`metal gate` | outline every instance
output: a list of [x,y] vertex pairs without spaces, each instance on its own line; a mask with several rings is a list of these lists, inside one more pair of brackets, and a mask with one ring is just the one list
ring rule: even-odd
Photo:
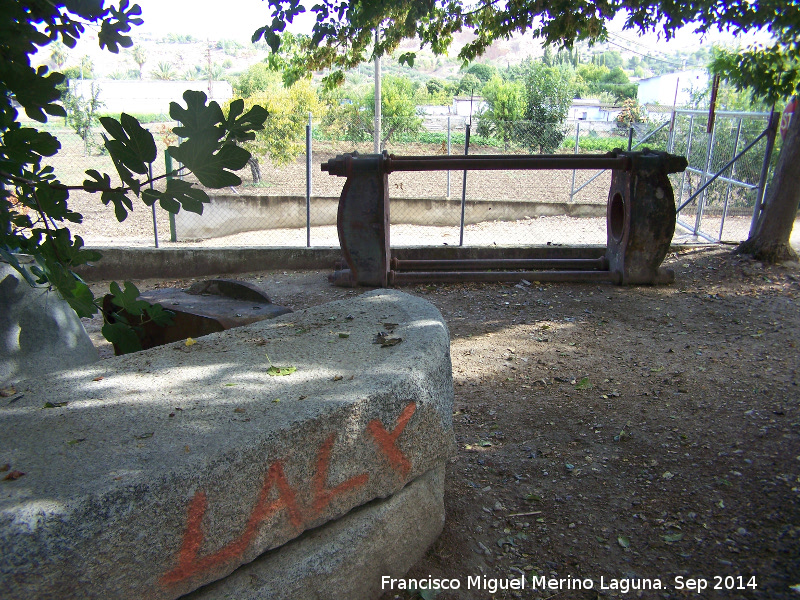
[[746,239],[763,201],[773,148],[774,134],[769,113],[718,112],[710,128],[708,111],[676,110],[668,145],[669,152],[686,156],[689,166],[684,173],[671,176],[677,203],[677,224],[676,237],[693,237],[713,242],[728,241],[738,242]]

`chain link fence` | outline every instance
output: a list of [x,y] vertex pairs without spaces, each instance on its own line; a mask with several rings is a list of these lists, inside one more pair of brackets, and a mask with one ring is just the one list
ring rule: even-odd
[[[649,122],[628,128],[613,121],[567,121],[563,123],[495,122],[477,117],[439,116],[383,119],[380,147],[390,153],[408,156],[564,153],[569,154],[598,154],[617,148],[647,147],[689,156],[690,170],[672,176],[677,201],[689,203],[678,214],[684,233],[711,239],[745,238],[754,206],[764,153],[762,141],[707,188],[702,196],[692,197],[700,185],[765,129],[766,117],[718,114],[717,128],[712,136],[699,133],[704,125],[703,113],[678,112],[670,133],[670,114],[652,114]],[[117,223],[112,206],[104,206],[97,195],[73,192],[70,203],[85,216],[83,223],[71,227],[90,245],[159,245],[228,246],[337,246],[336,220],[338,200],[346,179],[322,173],[320,165],[345,152],[374,153],[374,123],[358,117],[313,119],[298,114],[294,128],[299,139],[286,141],[300,148],[310,147],[310,157],[304,151],[286,164],[276,164],[267,156],[259,156],[238,173],[243,183],[235,188],[208,191],[212,199],[201,216],[181,211],[173,220],[162,208],[151,209],[138,202],[123,223]],[[606,243],[606,206],[611,173],[586,170],[408,172],[389,174],[391,246],[444,245],[569,245]],[[48,161],[65,184],[83,181],[86,169],[115,173],[97,129],[86,142],[68,130],[52,126],[62,143],[62,152]],[[177,143],[170,131],[174,123],[148,124],[158,143],[162,161],[165,146]],[[158,163],[154,175],[165,174],[165,164]]]

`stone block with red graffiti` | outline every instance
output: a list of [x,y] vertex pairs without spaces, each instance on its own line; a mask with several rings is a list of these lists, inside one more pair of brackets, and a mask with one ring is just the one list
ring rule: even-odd
[[29,382],[17,403],[0,408],[0,461],[26,474],[5,486],[0,501],[0,582],[6,599],[39,597],[173,599],[224,576],[261,555],[376,498],[389,497],[411,481],[439,466],[455,451],[451,418],[453,394],[448,331],[438,311],[426,301],[400,292],[380,290],[351,299],[300,311],[272,320],[199,338],[194,345],[177,343],[54,375],[46,382]]

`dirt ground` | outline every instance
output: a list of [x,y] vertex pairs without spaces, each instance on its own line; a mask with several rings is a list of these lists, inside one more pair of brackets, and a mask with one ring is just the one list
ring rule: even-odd
[[[459,592],[387,592],[383,599],[606,598],[797,598],[800,581],[800,344],[800,270],[797,265],[771,267],[730,254],[729,248],[703,248],[670,255],[665,264],[677,272],[672,286],[623,288],[604,284],[438,284],[411,286],[406,291],[429,300],[441,311],[450,329],[455,396],[454,419],[458,453],[449,462],[446,484],[446,521],[443,534],[407,577],[459,579]],[[266,287],[274,302],[297,309],[360,293],[328,285],[325,272],[260,272],[241,277]],[[526,577],[526,590],[466,589],[470,576],[507,582]],[[540,577],[562,580],[560,589],[530,589]],[[136,282],[142,289],[191,283],[187,281]],[[97,323],[87,323],[96,339]]]

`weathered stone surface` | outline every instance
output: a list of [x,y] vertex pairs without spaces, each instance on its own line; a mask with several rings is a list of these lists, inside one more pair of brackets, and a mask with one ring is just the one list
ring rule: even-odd
[[0,260],[0,385],[56,370],[88,364],[99,360],[98,354],[75,312],[56,292],[50,291],[45,287],[31,287],[14,268]]
[[[383,290],[208,336],[189,346],[178,343],[49,376],[47,381],[29,381],[22,398],[12,405],[0,405],[0,460],[26,475],[0,484],[0,588],[5,599],[60,598],[164,599],[177,597],[228,574],[262,554],[373,499],[391,495],[412,480],[443,462],[454,450],[451,415],[453,395],[448,332],[439,312],[426,301],[400,292]],[[377,333],[388,329],[402,342],[386,347],[373,343]],[[298,368],[288,376],[269,376],[267,354],[275,366]]]
[[268,552],[224,579],[206,586],[181,600],[316,600],[335,597],[350,600],[373,600],[381,596],[381,576],[402,577],[424,554],[441,532],[444,522],[444,469],[442,465],[417,478],[391,497],[375,501],[353,510],[342,518],[309,532],[279,548]]

